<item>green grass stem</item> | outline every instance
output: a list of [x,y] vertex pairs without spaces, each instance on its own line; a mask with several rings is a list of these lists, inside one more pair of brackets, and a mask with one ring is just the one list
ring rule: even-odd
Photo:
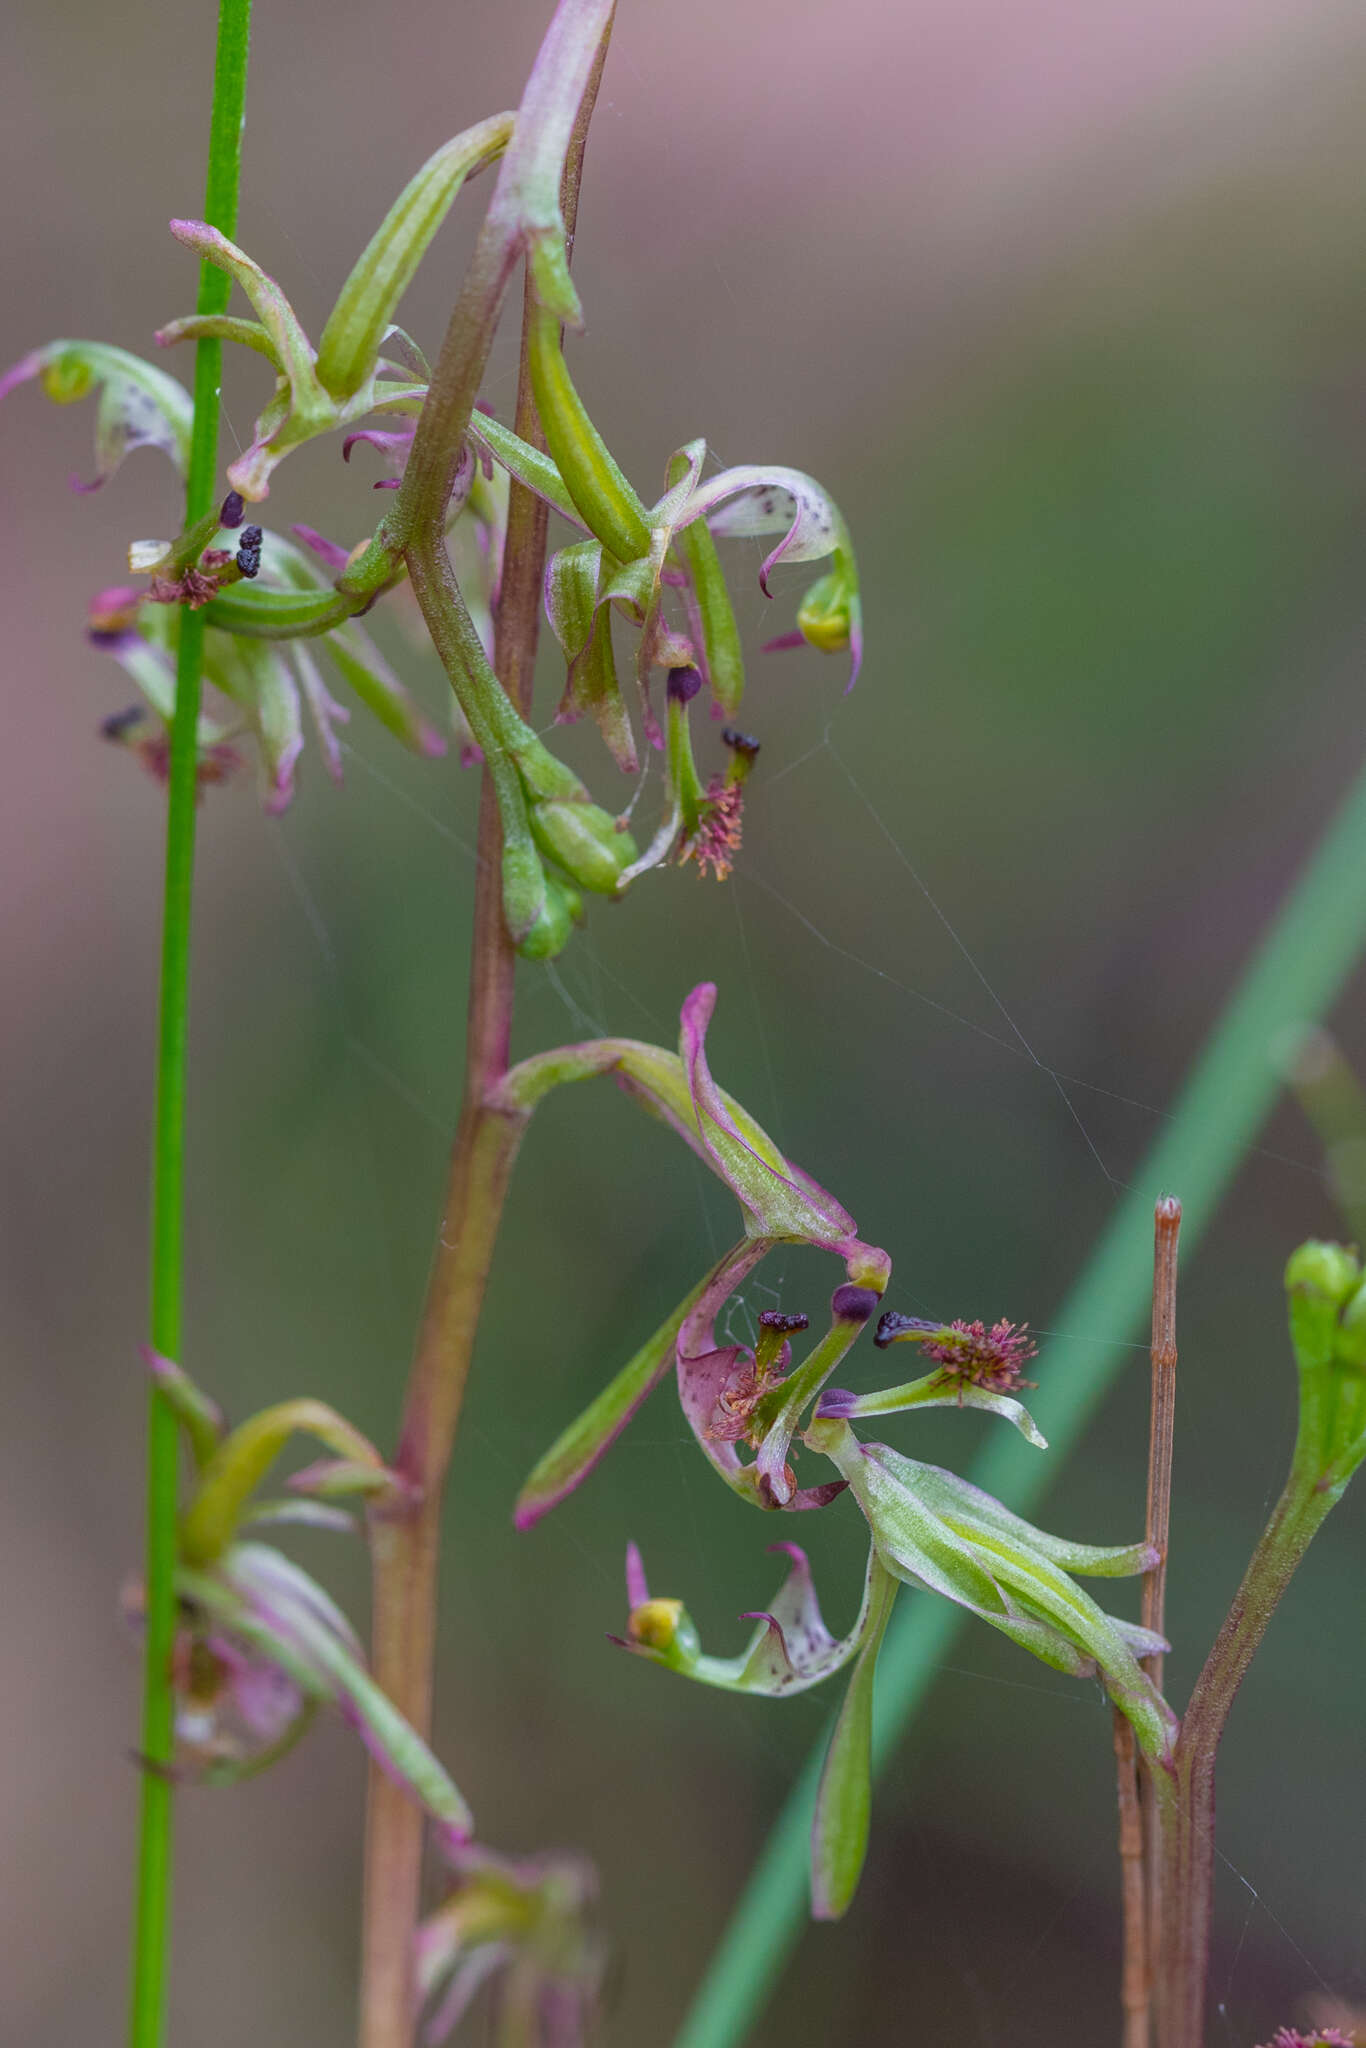
[[[1319,1020],[1338,995],[1366,945],[1366,776],[1363,771],[1332,821],[1228,1002],[1177,1102],[1174,1114],[1114,1212],[1082,1274],[1054,1320],[1063,1337],[1050,1337],[1050,1350],[1068,1344],[1068,1366],[1034,1404],[1052,1452],[1041,1458],[1011,1432],[1003,1430],[970,1472],[973,1481],[1026,1514],[1059,1477],[1061,1459],[1076,1444],[1125,1360],[1125,1345],[1148,1313],[1151,1291],[1153,1202],[1160,1192],[1176,1192],[1183,1202],[1182,1251],[1191,1252],[1280,1091],[1278,1042],[1292,1025]],[[676,2040],[674,2048],[739,2048],[807,1924],[809,1832],[825,1736],[802,1771],[747,1882]],[[881,1770],[908,1729],[966,1615],[949,1602],[921,1596],[901,1602],[881,1657],[874,1721],[874,1769]]]
[[[191,916],[197,804],[197,736],[204,637],[204,613],[186,610],[181,616],[167,799],[164,907],[151,1217],[150,1327],[152,1345],[165,1356],[179,1359],[182,1321],[184,1162]],[[141,1749],[146,1765],[142,1781],[129,2025],[129,2048],[161,2048],[165,2031],[169,1962],[173,1833],[173,1786],[163,1767],[172,1759],[174,1711],[170,1677],[175,1621],[175,1571],[179,1449],[176,1419],[164,1398],[153,1389],[147,1406],[146,1633]],[[204,217],[230,237],[235,233],[246,81],[251,0],[220,0]],[[216,491],[221,343],[201,340],[196,347],[193,429],[186,490],[186,527],[210,512]],[[197,309],[204,314],[226,310],[231,280],[206,263],[202,266]]]

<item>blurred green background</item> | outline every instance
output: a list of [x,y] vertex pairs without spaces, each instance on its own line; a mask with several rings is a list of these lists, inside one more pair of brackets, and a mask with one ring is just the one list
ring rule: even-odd
[[[641,489],[699,431],[722,461],[786,460],[828,481],[860,542],[870,654],[856,693],[815,653],[754,659],[744,722],[763,739],[738,875],[722,888],[668,871],[592,918],[559,967],[523,969],[518,1048],[607,1029],[669,1040],[682,994],[705,975],[722,989],[712,1048],[718,1074],[894,1255],[900,1309],[1050,1321],[1265,920],[1361,759],[1366,413],[1366,23],[1330,0],[1087,6],[1085,0],[705,1],[673,11],[625,0],[589,158],[576,270],[590,318],[575,373]],[[0,2038],[38,2048],[118,2038],[135,1792],[136,1659],[120,1635],[115,1596],[139,1552],[145,1215],[161,808],[152,786],[95,735],[129,686],[81,637],[87,595],[120,577],[125,542],[175,525],[171,472],[143,453],[95,500],[70,498],[64,476],[89,470],[90,409],[52,413],[30,387],[5,405],[4,1172],[4,1966]],[[609,2042],[664,2045],[828,1701],[744,1702],[683,1686],[611,1652],[627,1536],[723,1651],[774,1581],[768,1530],[712,1482],[662,1391],[588,1486],[536,1532],[514,1536],[508,1508],[528,1464],[726,1242],[729,1199],[614,1091],[574,1090],[542,1115],[520,1164],[449,1497],[437,1743],[499,1846],[577,1845],[597,1859],[614,1956]],[[452,763],[416,764],[357,714],[343,795],[307,760],[294,810],[265,822],[247,782],[204,805],[196,966],[187,1364],[239,1415],[279,1392],[322,1393],[385,1442],[393,1431],[457,1098],[476,785]],[[877,1799],[870,1868],[848,1921],[808,1935],[754,2041],[1078,2045],[1116,2038],[1116,1877],[1108,1710],[981,1628],[963,1636]],[[0,359],[61,333],[147,348],[152,327],[192,306],[195,270],[162,222],[199,211],[213,11],[19,4],[1,82],[5,269]],[[1366,2003],[1364,1502],[1351,1499],[1323,1535],[1240,1700],[1222,1762],[1215,2048],[1250,2048],[1325,1988]],[[515,99],[546,10],[542,0],[312,10],[258,1],[240,237],[317,331],[352,257],[415,164],[457,127]],[[173,2040],[192,2048],[350,2038],[363,1769],[351,1738],[331,1725],[264,1783],[183,1799]],[[1289,1108],[1271,1126],[1183,1282],[1170,1681],[1184,1694],[1287,1459],[1293,1400],[1277,1276],[1292,1242],[1336,1227],[1311,1136]],[[1131,1537],[1141,1523],[1147,1360],[1134,1360],[1043,1517],[1094,1542]],[[353,541],[375,518],[365,457],[343,470],[334,444],[291,461],[269,508]],[[804,1528],[832,1622],[845,1627],[860,1591],[860,1525],[846,1503]],[[402,316],[428,346],[437,340],[486,185],[445,231]],[[831,1273],[797,1257],[761,1269],[746,1305],[819,1308]],[[768,608],[740,551],[735,590],[750,645],[787,625],[798,578]],[[254,359],[231,370],[224,446],[244,439],[265,387]],[[363,1559],[317,1539],[298,1548],[364,1614]],[[918,1424],[926,1456],[967,1462],[981,1418]],[[434,706],[442,678],[392,624],[388,643]],[[579,732],[565,746],[614,804],[613,770]],[[1335,1025],[1366,1066],[1360,981]],[[486,389],[506,416],[512,379],[502,356]]]

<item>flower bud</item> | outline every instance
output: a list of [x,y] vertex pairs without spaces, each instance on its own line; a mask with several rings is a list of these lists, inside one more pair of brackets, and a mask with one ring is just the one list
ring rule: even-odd
[[1309,1291],[1332,1300],[1335,1305],[1343,1304],[1361,1280],[1361,1266],[1352,1250],[1336,1243],[1310,1240],[1300,1246],[1291,1254],[1285,1269],[1286,1290]]
[[582,922],[583,903],[578,891],[554,874],[543,874],[544,896],[534,919],[517,941],[517,950],[522,957],[530,959],[552,959],[565,949],[576,923]]
[[557,862],[578,885],[597,894],[614,895],[622,871],[636,857],[636,845],[628,832],[619,828],[610,814],[596,804],[567,801],[543,801],[530,807],[531,831],[542,851]]
[[1332,1366],[1339,1346],[1339,1311],[1361,1281],[1361,1269],[1353,1252],[1337,1244],[1311,1240],[1297,1248],[1287,1263],[1285,1274],[1290,1332],[1301,1373],[1320,1371]]

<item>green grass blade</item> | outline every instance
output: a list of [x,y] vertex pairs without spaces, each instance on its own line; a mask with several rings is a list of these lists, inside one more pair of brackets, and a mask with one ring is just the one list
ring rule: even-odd
[[[1177,1192],[1183,1201],[1183,1252],[1193,1249],[1279,1092],[1276,1045],[1288,1026],[1319,1019],[1338,995],[1366,945],[1366,778],[1363,772],[1332,822],[1228,1003],[1178,1101],[1174,1115],[1118,1206],[1055,1323],[1078,1336],[1050,1338],[1050,1346],[1072,1343],[1067,1372],[1056,1374],[1053,1396],[1039,1403],[1054,1454],[1045,1459],[1005,1432],[970,1471],[973,1481],[1025,1514],[1059,1476],[1060,1458],[1079,1438],[1124,1360],[1124,1346],[1146,1315],[1151,1294],[1152,1205],[1159,1192]],[[809,1829],[825,1738],[823,1734],[773,1828],[676,2039],[674,2048],[739,2048],[806,1924]],[[883,1767],[918,1709],[964,1616],[947,1602],[921,1598],[903,1604],[882,1651],[874,1723],[874,1771]]]

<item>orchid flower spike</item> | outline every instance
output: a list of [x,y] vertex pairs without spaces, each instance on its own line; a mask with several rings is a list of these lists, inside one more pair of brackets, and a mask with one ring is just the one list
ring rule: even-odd
[[256,423],[252,443],[228,470],[229,481],[251,502],[266,498],[274,469],[290,450],[324,433],[349,426],[371,413],[403,417],[420,411],[426,388],[425,360],[399,331],[398,362],[379,353],[391,334],[392,314],[465,179],[502,155],[512,133],[513,115],[502,113],[462,133],[429,158],[395,202],[345,283],[315,351],[280,286],[230,240],[202,221],[172,220],[171,231],[182,244],[227,273],[243,289],[257,319],[195,315],[171,322],[156,334],[161,346],[210,336],[241,344],[262,355],[276,372],[275,392]]
[[[473,1824],[466,1804],[445,1770],[372,1679],[355,1632],[325,1590],[282,1552],[254,1538],[262,1526],[300,1524],[343,1530],[356,1526],[346,1503],[380,1509],[405,1495],[404,1482],[386,1467],[371,1442],[327,1405],[307,1398],[277,1403],[229,1431],[220,1410],[179,1365],[147,1352],[148,1369],[184,1430],[196,1475],[179,1527],[176,1584],[180,1614],[173,1668],[177,1697],[177,1770],[217,1784],[259,1771],[293,1748],[320,1705],[332,1705],[354,1729],[369,1753],[431,1815],[439,1838],[452,1844],[469,1838]],[[256,1499],[257,1489],[291,1438],[298,1432],[314,1437],[329,1455],[292,1475],[281,1498]]]
[[[671,1366],[676,1370],[682,1406],[704,1453],[726,1483],[757,1506],[801,1509],[821,1505],[841,1489],[838,1484],[812,1490],[796,1488],[787,1457],[799,1420],[875,1311],[891,1270],[888,1254],[858,1237],[855,1222],[837,1201],[783,1154],[752,1117],[713,1080],[706,1054],[706,1037],[716,1000],[714,984],[696,986],[682,1006],[679,1053],[629,1039],[601,1039],[532,1057],[511,1070],[491,1099],[492,1108],[525,1121],[545,1094],[561,1083],[610,1073],[627,1093],[674,1131],[737,1196],[744,1234],[692,1290],[578,1420],[571,1424],[536,1467],[519,1496],[515,1518],[528,1527],[582,1481]],[[780,1243],[809,1244],[842,1260],[847,1280],[831,1297],[831,1328],[789,1380],[777,1351],[756,1358],[715,1342],[715,1320],[767,1252]],[[746,1412],[745,1428],[728,1437],[713,1428],[718,1403],[747,1373],[764,1375],[763,1389]],[[737,1446],[742,1438],[758,1443],[754,1463],[742,1465]]]
[[511,1859],[472,1843],[446,1852],[457,1882],[417,1934],[418,1994],[428,2013],[421,2037],[425,2048],[439,2048],[450,2039],[485,1987],[498,2038],[534,2048],[585,2048],[595,2038],[607,1952],[589,1917],[597,1899],[597,1873],[586,1859],[562,1851]]

